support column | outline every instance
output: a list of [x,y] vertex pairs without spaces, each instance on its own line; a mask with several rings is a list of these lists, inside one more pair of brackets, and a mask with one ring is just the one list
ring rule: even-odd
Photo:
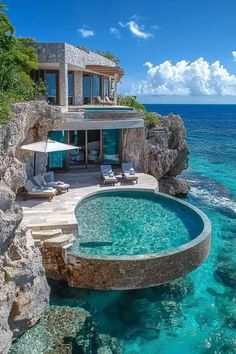
[[59,87],[60,95],[59,94],[60,100],[60,105],[64,106],[68,106],[68,65],[65,63],[60,63],[59,83]]
[[74,99],[75,105],[82,105],[83,103],[83,75],[82,71],[74,71]]
[[114,103],[117,104],[117,82],[118,78],[116,74],[115,73],[114,80],[115,78],[114,83]]

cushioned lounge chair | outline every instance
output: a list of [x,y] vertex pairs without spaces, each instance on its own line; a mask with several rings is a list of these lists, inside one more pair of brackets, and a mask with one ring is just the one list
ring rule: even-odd
[[64,191],[68,191],[70,185],[66,184],[63,182],[57,181],[59,182],[52,181],[53,178],[54,180],[54,173],[52,172],[53,175],[48,176],[47,175],[45,180],[45,174],[44,176],[40,175],[37,175],[33,177],[34,181],[38,187],[48,188],[50,187],[54,188],[58,191],[60,192]]
[[105,102],[109,105],[114,105],[115,103],[114,102],[110,100],[108,96],[105,96]]
[[107,103],[104,99],[103,101],[100,96],[95,96],[94,99],[95,103],[102,105],[107,105]]
[[100,166],[101,170],[101,174],[103,181],[104,184],[112,184],[114,186],[117,182],[117,178],[115,176],[113,171],[112,170],[111,165],[102,165]]
[[57,190],[51,187],[44,188],[36,186],[36,185],[29,180],[27,180],[24,186],[25,191],[23,197],[40,198],[45,198],[51,200],[53,197],[57,192]]
[[59,191],[68,191],[70,187],[70,184],[66,183],[65,183],[62,181],[55,181],[55,176],[53,171],[50,171],[46,173],[45,172],[44,177],[45,181],[47,185],[57,189]]
[[133,165],[133,164],[129,162],[127,163],[122,163],[122,174],[123,176],[127,182],[134,181],[137,183],[138,183],[138,177],[134,170]]

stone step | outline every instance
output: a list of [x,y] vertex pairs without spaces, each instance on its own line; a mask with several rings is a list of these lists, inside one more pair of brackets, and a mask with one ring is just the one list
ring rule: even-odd
[[64,234],[62,235],[50,238],[44,241],[43,244],[46,246],[54,246],[59,247],[64,246],[73,242],[75,238],[73,234]]
[[46,230],[32,230],[31,233],[33,238],[40,239],[46,239],[51,238],[62,235],[62,229],[52,229],[48,230],[44,229]]

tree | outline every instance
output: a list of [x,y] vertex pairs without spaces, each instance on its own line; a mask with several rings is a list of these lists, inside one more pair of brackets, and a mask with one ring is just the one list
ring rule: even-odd
[[0,6],[0,96],[1,100],[0,111],[0,121],[6,120],[8,115],[9,115],[11,103],[17,100],[26,100],[33,99],[42,93],[41,86],[40,88],[30,79],[30,71],[38,68],[38,59],[35,48],[31,46],[25,46],[26,41],[30,38],[17,38],[14,33],[14,28],[10,22],[6,14],[7,7],[1,3]]

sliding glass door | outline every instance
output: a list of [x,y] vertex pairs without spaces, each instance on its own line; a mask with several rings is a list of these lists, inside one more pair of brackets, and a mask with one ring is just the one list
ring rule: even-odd
[[[66,152],[64,151],[59,151],[55,152],[52,152],[48,154],[48,160],[49,168],[52,169],[64,169],[66,166]],[[56,141],[64,143],[66,143],[66,132],[64,131],[50,131],[49,134],[49,138]]]
[[91,76],[89,75],[83,75],[83,102],[84,104],[88,104],[91,103]]
[[104,164],[113,164],[115,165],[120,163],[119,153],[120,145],[120,130],[116,129],[106,129],[108,130],[103,130],[103,160]]
[[56,71],[46,71],[45,75],[45,79],[47,90],[46,89],[47,94],[47,98],[49,103],[52,104],[58,104],[58,72]]

